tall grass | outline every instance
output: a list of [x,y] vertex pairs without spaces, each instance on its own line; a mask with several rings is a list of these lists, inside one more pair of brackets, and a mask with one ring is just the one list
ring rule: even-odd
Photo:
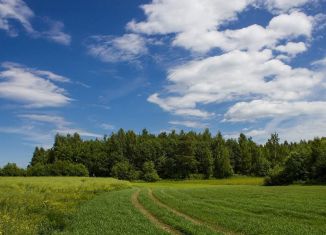
[[124,181],[114,180],[116,179],[92,178],[62,177],[5,177],[0,177],[0,234],[13,234],[18,235],[41,234],[48,234],[54,231],[59,231],[63,230],[70,220],[78,205],[82,202],[90,199],[98,193],[117,189],[129,187],[129,183]]

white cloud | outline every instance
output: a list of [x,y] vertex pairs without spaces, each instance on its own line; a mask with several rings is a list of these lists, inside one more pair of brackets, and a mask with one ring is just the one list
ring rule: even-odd
[[275,48],[277,51],[285,53],[291,57],[295,57],[298,54],[306,51],[307,49],[305,43],[301,42],[296,43],[292,42],[290,42],[285,45],[282,45],[278,46]]
[[295,36],[303,35],[309,37],[311,36],[312,29],[314,20],[313,17],[307,16],[305,13],[296,11],[289,14],[282,14],[275,17],[271,20],[268,26],[268,29],[278,35],[288,37],[297,37]]
[[[276,118],[267,123],[263,128],[252,129],[244,132],[247,136],[251,136],[256,141],[260,143],[265,143],[272,133],[277,132],[281,138],[281,140],[293,141],[299,141],[303,139],[307,140],[312,139],[316,137],[320,137],[325,136],[326,124],[325,120],[326,116],[305,115],[305,116],[294,118],[289,121],[289,119]],[[232,135],[233,137],[239,134],[233,133]]]
[[[203,111],[200,110],[195,108],[195,106],[194,102],[190,101],[188,101],[186,96],[183,100],[182,97],[176,97],[164,98],[166,99],[159,98],[159,95],[160,94],[156,93],[149,96],[147,100],[152,103],[159,105],[163,110],[170,112],[176,115],[185,116],[190,116],[203,118],[207,118],[213,115],[211,113]],[[188,103],[183,103],[183,101],[187,102]]]
[[13,36],[17,36],[17,30],[13,22],[18,22],[25,30],[28,34],[35,38],[45,38],[51,41],[61,44],[65,45],[69,45],[71,41],[71,36],[63,32],[64,27],[63,23],[59,21],[47,20],[50,26],[50,29],[45,31],[38,31],[34,29],[32,25],[32,21],[35,17],[34,13],[27,5],[24,1],[20,0],[0,0],[0,29],[5,30],[9,35]]
[[231,1],[215,0],[181,0],[177,1],[171,0],[154,0],[152,3],[141,6],[147,17],[146,21],[140,22],[132,21],[128,23],[127,27],[128,29],[138,33],[144,33],[149,35],[156,34],[177,34],[173,44],[187,48],[197,52],[206,52],[213,47],[215,47],[223,37],[217,33],[217,29],[222,25],[237,18],[237,14],[245,9],[253,0],[235,0]]
[[89,132],[82,129],[68,128],[64,128],[62,129],[58,129],[54,130],[56,134],[57,133],[63,135],[78,133],[80,136],[85,137],[101,138],[104,136],[93,132]]
[[0,0],[0,29],[6,30],[8,32],[12,35],[16,35],[15,29],[13,27],[11,23],[12,20],[19,22],[27,32],[32,32],[34,31],[30,21],[34,16],[34,14],[32,10],[21,0]]
[[198,109],[197,106],[213,103],[220,103],[228,101],[235,101],[243,99],[250,99],[258,97],[274,101],[295,101],[303,99],[312,93],[314,87],[318,86],[321,82],[322,78],[320,74],[303,68],[292,68],[281,61],[273,58],[271,51],[266,50],[261,52],[252,52],[234,51],[218,56],[210,57],[202,60],[190,62],[186,64],[170,70],[168,74],[168,79],[170,84],[167,88],[168,93],[163,98],[157,93],[150,96],[148,100],[159,105],[162,109],[176,114],[178,110],[190,109],[207,115],[196,115],[204,117],[209,116],[207,112]]
[[260,118],[279,118],[284,117],[288,118],[306,115],[317,115],[315,116],[326,115],[326,101],[312,101],[310,102],[304,101],[291,102],[281,101],[254,100],[249,102],[239,102],[234,105],[226,112],[225,117],[227,121],[254,121]]
[[21,114],[23,115],[19,115],[19,117],[25,119],[38,122],[42,122],[52,124],[58,127],[63,127],[71,125],[71,123],[66,121],[63,117],[55,115],[39,114]]
[[95,57],[96,57],[105,62],[112,62],[127,61],[131,62],[135,60],[139,57],[147,53],[146,40],[142,37],[136,34],[126,34],[120,37],[100,35],[91,37],[87,44],[88,53]]
[[[281,117],[285,120],[299,120],[302,116],[325,120],[323,108],[326,102],[321,94],[325,92],[325,74],[322,68],[313,70],[302,67],[293,67],[285,63],[299,54],[307,50],[308,45],[313,41],[313,34],[324,15],[310,16],[304,13],[304,5],[317,1],[297,0],[271,0],[263,1],[259,0],[247,1],[189,0],[176,1],[170,0],[154,0],[150,3],[142,6],[146,17],[144,21],[138,22],[134,20],[127,25],[128,30],[146,35],[169,35],[172,39],[172,45],[182,47],[192,52],[201,53],[201,59],[193,60],[169,69],[167,77],[168,83],[161,92],[156,92],[148,97],[148,101],[159,105],[163,110],[175,115],[208,118],[222,114],[209,113],[204,108],[209,104],[228,104],[229,107],[224,115],[224,121],[241,121],[246,122],[264,118],[273,119]],[[254,24],[238,29],[228,29],[226,24],[237,19],[237,15],[251,6],[267,8],[273,15],[266,26]],[[251,130],[257,135],[267,134],[264,129]],[[320,67],[325,62],[321,60],[313,65]],[[210,49],[219,48],[222,52],[218,54]],[[289,128],[282,126],[283,130],[291,132]],[[204,54],[210,51],[214,55],[208,56]],[[282,130],[276,124],[273,129]]]
[[30,142],[31,144],[41,146],[46,148],[50,148],[53,144],[54,136],[58,133],[63,135],[70,134],[78,133],[81,137],[101,138],[102,135],[79,128],[73,128],[74,124],[70,122],[66,121],[64,117],[56,115],[44,114],[35,114],[21,114],[17,116],[23,121],[23,125],[16,127],[0,127],[0,133],[6,133],[20,135],[26,141]]
[[315,65],[323,67],[321,68],[326,68],[326,56],[325,58],[315,61],[311,64]]
[[190,121],[184,120],[186,121],[170,121],[169,124],[175,125],[188,127],[191,128],[204,128],[208,126],[208,124],[207,123],[203,123],[194,121]]
[[111,130],[115,129],[114,125],[107,123],[103,123],[99,126],[105,130]]
[[219,31],[210,31],[205,33],[192,31],[183,33],[177,35],[172,45],[180,46],[196,52],[206,52],[213,48],[219,48],[224,51],[241,50],[259,50],[265,47],[274,49],[278,42],[285,39],[287,40],[294,39],[300,36],[310,38],[312,31],[314,22],[314,18],[307,15],[301,12],[291,12],[293,13],[279,15],[274,17],[265,28],[259,25],[255,24],[240,29]]
[[[237,49],[253,49],[258,50],[264,47],[274,47],[277,42],[281,40],[294,38],[302,35],[307,37],[311,36],[312,29],[314,21],[313,17],[308,16],[303,13],[298,11],[294,11],[290,13],[278,15],[274,17],[266,28],[256,24],[240,29],[220,31],[220,26],[230,21],[237,19],[237,14],[243,11],[248,7],[255,4],[264,5],[261,2],[253,0],[237,0],[233,1],[211,0],[183,0],[179,1],[167,0],[154,0],[153,2],[142,6],[147,19],[141,22],[132,21],[128,23],[127,28],[137,33],[142,33],[150,35],[161,34],[173,34],[174,38],[172,45],[183,47],[194,52],[205,53],[214,48],[220,48],[225,51]],[[264,4],[270,7],[274,6],[278,9],[282,1],[270,1]],[[298,1],[292,1],[292,3],[286,1],[287,9],[300,5]]]
[[53,140],[54,136],[50,134],[50,133],[46,131],[42,131],[31,125],[23,125],[25,126],[15,127],[0,127],[0,133],[4,133],[18,135],[22,136],[24,140],[45,148],[50,148],[53,142]]
[[147,21],[140,22],[132,21],[128,23],[127,28],[135,32],[150,34],[163,34],[176,33],[189,32],[193,30],[204,32],[215,30],[217,27],[226,22],[236,19],[237,13],[242,11],[253,1],[247,0],[235,0],[231,1],[217,0],[180,0],[176,1],[172,0],[153,0],[151,4],[141,5],[147,17]]
[[64,25],[62,22],[58,21],[56,21],[48,20],[50,25],[50,29],[46,31],[42,32],[39,33],[39,36],[42,37],[46,38],[51,41],[55,42],[59,44],[66,45],[70,45],[71,41],[71,36],[63,31],[64,29]]
[[66,91],[53,83],[56,82],[68,82],[69,79],[59,75],[53,73],[49,71],[38,70],[25,67],[21,65],[13,63],[3,63],[2,65],[3,69],[0,73],[0,97],[7,99],[14,100],[18,102],[26,104],[26,106],[31,107],[39,108],[46,107],[56,107],[63,106],[69,103],[72,100],[66,95]]
[[317,2],[314,0],[261,0],[261,3],[267,7],[271,12],[276,12],[274,13],[281,12],[285,12],[291,10],[291,9],[300,7],[308,3],[315,2]]

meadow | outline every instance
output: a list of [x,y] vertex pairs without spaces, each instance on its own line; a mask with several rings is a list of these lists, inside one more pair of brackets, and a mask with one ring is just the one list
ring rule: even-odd
[[76,211],[81,204],[104,192],[131,187],[128,181],[122,181],[110,178],[62,177],[0,177],[0,235],[11,235],[50,234],[54,232],[63,230],[70,221]]
[[76,234],[194,234],[202,235],[215,234],[325,234],[326,228],[326,186],[304,186],[300,185],[268,187],[262,186],[263,178],[249,177],[234,177],[226,179],[171,181],[161,181],[154,183],[136,182],[132,183],[108,178],[47,177],[33,178],[6,178],[0,178],[0,234],[59,234],[63,235]]

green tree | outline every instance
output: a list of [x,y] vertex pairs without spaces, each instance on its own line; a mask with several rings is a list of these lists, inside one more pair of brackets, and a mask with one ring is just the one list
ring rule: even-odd
[[251,141],[242,133],[241,133],[238,140],[239,144],[241,160],[241,173],[245,175],[249,175],[251,172],[251,168],[252,158],[251,154],[250,143]]
[[307,180],[308,175],[307,166],[308,157],[301,153],[301,154],[297,152],[291,152],[290,155],[286,161],[283,173],[288,182],[291,183],[294,181],[303,181]]
[[223,178],[231,176],[233,174],[233,170],[230,163],[230,154],[226,146],[225,141],[222,136],[220,132],[219,132],[215,138],[213,140],[212,147],[212,151],[214,162],[214,174],[213,172],[214,177],[219,178]]
[[2,168],[1,173],[1,175],[6,176],[24,176],[26,175],[26,171],[24,169],[20,168],[15,164],[17,163],[8,163]]
[[229,177],[233,175],[233,170],[230,163],[229,152],[227,148],[223,147],[219,150],[219,151],[214,160],[214,176],[217,178],[224,178]]
[[272,168],[276,166],[277,165],[282,165],[284,162],[285,158],[286,157],[280,154],[280,149],[279,138],[277,133],[273,133],[266,143],[266,147],[268,155],[268,160],[270,161],[271,165]]
[[45,164],[47,164],[49,162],[48,155],[48,151],[47,151],[43,148],[36,147],[34,151],[33,156],[31,160],[30,165],[32,165],[32,166],[38,163]]
[[205,178],[209,178],[212,176],[213,172],[213,159],[211,151],[209,145],[209,143],[201,141],[197,144],[195,156],[198,163],[198,172],[202,174],[204,174]]
[[159,180],[160,178],[157,173],[154,163],[152,161],[148,161],[144,163],[142,169],[142,179],[148,182],[154,182]]
[[123,161],[121,162],[117,162],[112,168],[112,176],[119,179],[126,180],[134,180],[139,179],[139,175],[140,173],[135,170],[131,164],[127,161]]
[[266,157],[264,156],[262,148],[255,145],[253,146],[252,147],[252,164],[251,173],[256,176],[266,176],[268,173],[270,168],[270,164]]
[[326,138],[322,138],[324,139],[315,139],[312,143],[312,157],[311,176],[312,179],[317,181],[326,182]]
[[196,156],[192,156],[178,155],[177,158],[177,172],[178,178],[183,178],[181,179],[189,178],[191,173],[197,173],[197,167],[198,163],[195,157]]

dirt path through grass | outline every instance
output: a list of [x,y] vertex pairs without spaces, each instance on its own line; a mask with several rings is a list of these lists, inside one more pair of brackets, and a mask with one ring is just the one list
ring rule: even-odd
[[179,216],[197,225],[201,225],[205,226],[214,231],[222,233],[226,235],[241,235],[240,233],[236,233],[231,231],[226,230],[226,229],[219,226],[213,226],[208,224],[203,221],[196,219],[173,208],[165,204],[158,199],[153,193],[151,189],[148,189],[148,193],[150,198],[158,205],[165,208]]
[[145,209],[139,201],[138,198],[140,190],[137,190],[134,194],[133,192],[131,199],[132,203],[134,206],[136,208],[147,218],[154,224],[158,227],[167,232],[174,235],[182,235],[182,233],[181,232],[166,224],[162,222],[151,213]]

